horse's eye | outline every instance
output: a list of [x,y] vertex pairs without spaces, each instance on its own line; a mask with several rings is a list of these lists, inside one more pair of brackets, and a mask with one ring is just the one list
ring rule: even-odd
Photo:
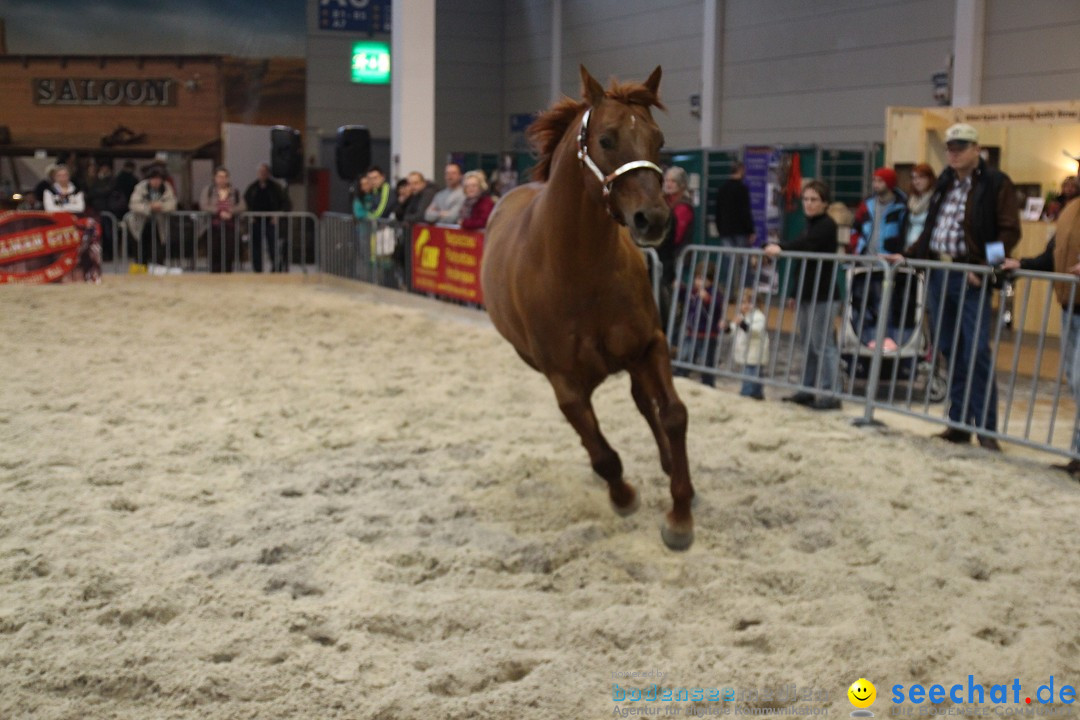
[[607,135],[602,135],[600,138],[600,144],[602,148],[606,150],[610,150],[614,149],[615,145],[614,139]]

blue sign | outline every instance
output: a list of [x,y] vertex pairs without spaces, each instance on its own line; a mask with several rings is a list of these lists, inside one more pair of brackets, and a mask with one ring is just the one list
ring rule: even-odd
[[744,162],[745,172],[743,181],[749,189],[751,211],[756,235],[756,246],[762,246],[768,241],[767,214],[769,199],[769,169],[773,148],[769,147],[745,147],[744,152]]
[[373,34],[375,33],[391,33],[391,0],[319,0],[319,30],[337,30]]
[[519,113],[510,115],[510,132],[515,133],[524,132],[535,119],[537,114],[533,113]]

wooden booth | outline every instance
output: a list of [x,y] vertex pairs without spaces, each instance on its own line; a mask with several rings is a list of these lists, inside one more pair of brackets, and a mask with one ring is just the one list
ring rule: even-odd
[[222,57],[212,56],[0,56],[0,96],[4,97],[5,110],[0,131],[0,156],[55,155],[64,152],[85,156],[128,158],[151,158],[163,153],[178,157],[190,185],[190,160],[195,157],[218,158],[223,110]]
[[[49,158],[72,152],[79,158],[147,159],[164,157],[176,180],[181,202],[193,200],[192,160],[203,159],[207,168],[222,161],[222,127],[227,122],[304,127],[304,94],[305,60],[298,58],[245,59],[211,55],[155,56],[110,56],[0,55],[0,90],[4,111],[0,116],[0,161],[9,164],[0,175],[19,174],[15,158]],[[16,186],[28,187],[27,179],[16,177]]]
[[[1078,162],[1072,156],[1080,155],[1080,100],[1041,103],[929,108],[889,107],[886,112],[885,164],[898,170],[903,188],[909,187],[910,167],[917,163],[927,162],[939,173],[946,167],[945,130],[954,123],[965,122],[975,127],[979,134],[979,142],[990,162],[1009,175],[1017,187],[1022,214],[1026,205],[1034,211],[1048,195],[1056,195],[1065,177],[1077,176]],[[1022,215],[1022,237],[1012,256],[1025,257],[1041,253],[1053,231],[1053,222]],[[1027,312],[1020,325],[1025,332],[1038,333],[1045,307],[1044,296],[1032,291]],[[1060,334],[1060,312],[1049,313],[1048,331],[1055,336]],[[1022,298],[1016,298],[1015,309],[1019,312]]]

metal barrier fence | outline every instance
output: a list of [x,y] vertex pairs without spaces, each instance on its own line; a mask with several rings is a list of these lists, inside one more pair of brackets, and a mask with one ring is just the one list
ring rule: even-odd
[[409,278],[408,250],[411,234],[411,225],[383,219],[379,220],[358,219],[351,215],[340,213],[323,213],[319,241],[321,258],[318,268],[321,272],[397,289],[409,289]]
[[[763,385],[794,390],[804,403],[830,407],[840,400],[863,405],[862,422],[875,422],[875,411],[885,410],[1080,459],[1080,354],[1074,350],[1080,337],[1080,279],[1074,276],[1020,271],[1005,280],[988,267],[914,260],[896,267],[881,258],[785,252],[773,263],[760,250],[690,246],[678,258],[666,330],[675,351],[676,373],[698,372],[711,385],[717,377],[744,381],[743,394],[759,395]],[[343,213],[246,213],[230,224],[214,222],[209,212],[181,211],[149,217],[101,215],[104,267],[127,273],[129,261],[215,272],[252,269],[257,272],[317,271],[398,289],[410,289],[412,226],[390,220],[360,220]],[[655,249],[643,249],[654,294],[660,301],[662,268]],[[754,316],[762,327],[755,342]]]
[[[916,260],[893,266],[882,258],[785,252],[773,263],[759,250],[691,246],[680,255],[667,330],[676,354],[673,363],[677,373],[699,372],[707,384],[719,377],[744,381],[743,394],[759,396],[764,385],[795,390],[795,401],[825,409],[839,405],[839,399],[863,405],[862,422],[875,422],[875,411],[888,410],[966,431],[1080,459],[1079,388],[1070,392],[1068,378],[1080,387],[1080,368],[1075,349],[1080,326],[1076,308],[1080,295],[1077,276],[1017,271],[1010,279],[988,267]],[[757,318],[761,333],[755,335],[753,319]]]
[[[321,221],[320,244],[323,261],[318,265],[321,272],[397,289],[407,290],[411,288],[411,258],[412,224],[387,219],[369,220],[342,213],[324,213]],[[659,299],[662,268],[658,253],[653,248],[642,248],[654,296]]]
[[110,213],[102,213],[102,236],[104,266],[114,272],[127,272],[131,263],[190,271],[233,272],[251,269],[257,272],[290,272],[295,268],[306,273],[309,267],[318,266],[319,220],[314,214],[305,212],[246,212],[232,221],[216,221],[211,213],[200,211],[175,211],[149,216],[128,212],[121,221]]

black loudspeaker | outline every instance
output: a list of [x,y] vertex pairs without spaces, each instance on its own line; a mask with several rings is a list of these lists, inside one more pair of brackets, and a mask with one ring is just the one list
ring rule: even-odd
[[300,175],[302,168],[302,156],[299,131],[287,126],[278,125],[271,128],[271,174],[275,177],[286,179],[295,179]]
[[370,132],[365,126],[357,125],[347,125],[338,128],[336,146],[336,168],[338,174],[343,180],[352,181],[368,169],[371,159],[371,143]]

